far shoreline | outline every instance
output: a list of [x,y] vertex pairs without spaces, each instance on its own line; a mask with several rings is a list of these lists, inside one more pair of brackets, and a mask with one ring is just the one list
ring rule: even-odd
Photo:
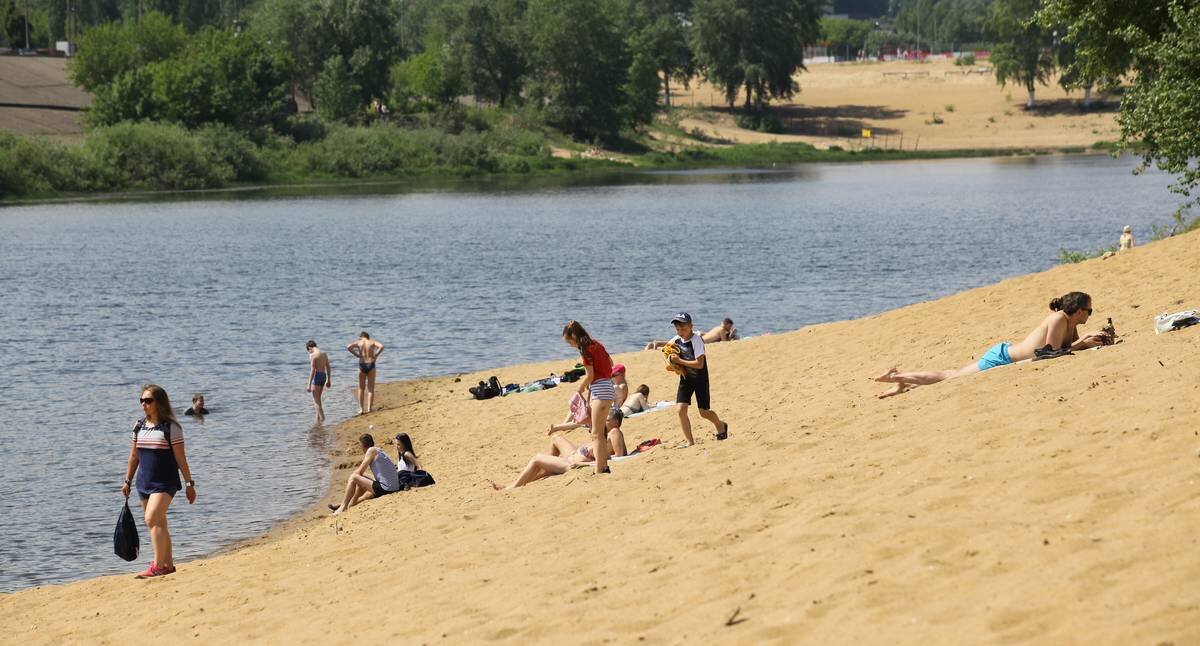
[[[51,194],[15,199],[0,198],[0,208],[61,203],[148,201],[174,197],[211,196],[279,192],[281,197],[321,194],[340,195],[371,187],[403,187],[414,191],[449,187],[452,191],[485,187],[490,183],[518,188],[530,187],[540,181],[569,182],[573,180],[694,170],[730,170],[776,169],[814,164],[839,164],[1037,157],[1060,156],[1112,156],[1113,143],[1098,142],[1090,146],[1027,147],[910,151],[880,149],[848,150],[822,150],[790,143],[740,144],[725,148],[699,149],[703,154],[718,151],[748,152],[750,157],[743,159],[727,159],[731,154],[719,154],[707,159],[676,154],[677,161],[645,164],[615,162],[610,160],[571,159],[566,161],[580,163],[578,167],[561,166],[548,170],[525,173],[475,173],[435,172],[359,178],[314,177],[312,181],[281,180],[196,189],[154,189],[96,193],[73,193]],[[805,156],[787,156],[787,151],[808,151]],[[783,159],[769,152],[784,151]]]

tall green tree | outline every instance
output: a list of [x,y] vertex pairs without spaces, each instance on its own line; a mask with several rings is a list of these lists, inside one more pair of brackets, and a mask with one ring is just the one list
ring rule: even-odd
[[997,82],[1003,86],[1013,83],[1024,87],[1028,94],[1026,109],[1031,109],[1035,106],[1037,84],[1047,85],[1057,67],[1052,49],[1053,42],[1050,34],[1035,19],[1041,0],[996,0],[990,8],[987,26],[996,43],[991,53],[991,60],[994,66]]
[[821,36],[824,46],[829,47],[836,55],[841,54],[845,59],[853,58],[859,50],[863,49],[868,35],[873,29],[872,23],[865,20],[854,20],[839,18],[825,17],[820,20]]
[[317,112],[327,120],[353,123],[357,121],[356,117],[361,114],[361,89],[356,83],[349,66],[341,55],[335,54],[326,60],[323,68],[314,84],[314,95]]
[[494,101],[502,106],[519,97],[522,85],[529,70],[529,63],[525,51],[526,45],[525,20],[526,0],[465,0],[450,7],[444,18],[446,32],[444,36],[449,65],[456,68],[450,75],[461,76],[465,81],[467,91],[479,99]]
[[[695,59],[690,43],[692,0],[630,0],[626,15],[627,25],[624,29],[629,36],[630,46],[637,56],[646,58],[653,63],[662,82],[662,91],[665,105],[669,108],[671,104],[671,84],[673,80],[686,88],[696,71]],[[644,76],[646,72],[640,71],[643,63],[638,63],[638,70],[631,70],[635,75]]]
[[291,70],[286,53],[251,35],[237,35],[230,31],[205,28],[189,39],[184,48],[171,57],[121,72],[112,81],[96,88],[94,102],[87,116],[92,125],[109,125],[123,121],[151,120],[172,122],[190,128],[212,123],[226,124],[241,129],[249,129],[270,124],[284,111]]
[[129,20],[98,25],[87,30],[80,36],[78,53],[68,61],[68,75],[75,84],[90,92],[96,92],[104,86],[112,82],[121,74],[173,56],[183,49],[187,41],[187,36],[182,27],[174,23],[165,14],[154,12],[146,14],[141,20]]
[[614,0],[530,0],[526,20],[526,28],[529,35],[529,56],[533,71],[529,93],[543,105],[550,123],[578,137],[611,139],[616,137],[628,116],[624,109],[627,74],[631,61],[624,39],[618,28],[618,16],[622,4]]
[[353,80],[352,87],[359,88],[354,98],[363,106],[373,98],[384,97],[389,88],[389,68],[399,53],[399,39],[396,27],[397,17],[393,3],[382,0],[267,0],[253,12],[251,28],[291,52],[294,63],[296,87],[315,103],[313,85],[331,57],[340,56]]
[[819,39],[819,21],[822,3],[817,0],[696,0],[693,13],[694,24],[692,43],[697,62],[706,79],[723,88],[727,102],[732,108],[740,92],[744,91],[746,109],[762,109],[771,98],[790,98],[799,89],[794,77],[798,70],[806,69],[803,63],[804,47]]
[[1200,183],[1200,133],[1195,126],[1200,120],[1200,17],[1200,5],[1180,0],[1126,0],[1120,3],[1101,0],[1047,0],[1038,18],[1043,25],[1065,27],[1065,40],[1076,48],[1066,73],[1095,79],[1127,77],[1129,86],[1122,98],[1118,122],[1121,128],[1121,148],[1139,144],[1144,166],[1153,164],[1177,176],[1178,181],[1172,189],[1189,197]]

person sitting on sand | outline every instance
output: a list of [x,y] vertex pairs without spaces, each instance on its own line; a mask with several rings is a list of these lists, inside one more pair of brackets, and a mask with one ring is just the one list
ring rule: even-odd
[[[615,410],[607,418],[605,427],[610,449],[610,456],[626,456],[626,447],[623,432],[621,428],[625,414],[619,410]],[[582,422],[575,422],[569,413],[567,418],[560,424],[550,425],[547,431],[547,435],[583,428],[590,429],[590,418]]]
[[648,410],[651,406],[648,400],[649,388],[646,384],[641,384],[630,396],[619,409],[625,417]]
[[209,414],[209,410],[205,406],[205,399],[203,393],[195,393],[192,398],[192,406],[186,410],[184,414],[187,416],[203,416]]
[[725,318],[721,324],[702,334],[701,338],[705,344],[737,340],[739,337],[737,330],[730,318]]
[[[493,488],[499,491],[514,489],[538,480],[567,473],[574,465],[595,462],[594,440],[582,445],[576,445],[566,438],[561,431],[552,426],[549,432],[551,443],[547,453],[534,455],[515,481],[507,487],[491,482]],[[609,430],[610,456],[624,456],[627,452],[623,434],[620,427],[623,416],[619,413],[609,418],[608,426]],[[573,425],[579,427],[584,425]]]
[[[701,339],[705,344],[721,342],[722,341],[732,341],[740,339],[739,333],[730,318],[725,318],[721,324],[702,334]],[[644,349],[649,350],[659,349],[667,345],[670,341],[662,340],[652,340],[646,344]]]
[[348,345],[346,350],[359,359],[358,398],[359,406],[357,411],[359,415],[371,412],[372,403],[376,377],[375,364],[385,348],[383,344],[376,340],[372,340],[368,332],[362,331],[358,340]]
[[1119,239],[1119,246],[1118,251],[1123,251],[1131,249],[1134,247],[1134,237],[1130,226],[1126,225],[1123,229],[1123,232]]
[[1115,332],[1102,331],[1079,338],[1077,328],[1088,321],[1093,311],[1091,296],[1081,292],[1071,292],[1051,301],[1049,307],[1052,312],[1018,344],[1003,342],[997,344],[988,350],[981,359],[954,370],[901,372],[895,366],[874,380],[883,382],[894,383],[894,387],[877,395],[881,398],[902,394],[915,386],[933,384],[944,380],[957,378],[1032,358],[1036,350],[1049,346],[1054,349],[1065,348],[1080,350],[1110,344],[1115,340]]
[[614,390],[614,401],[610,410],[611,412],[615,412],[625,402],[629,396],[629,387],[626,378],[626,369],[624,365],[619,363],[613,365],[611,379]]
[[[364,455],[362,462],[348,478],[342,503],[338,505],[330,504],[329,508],[336,514],[342,513],[357,504],[398,491],[400,487],[397,466],[382,450],[374,446],[373,436],[364,433],[359,439]],[[372,472],[373,478],[366,475],[368,469]]]

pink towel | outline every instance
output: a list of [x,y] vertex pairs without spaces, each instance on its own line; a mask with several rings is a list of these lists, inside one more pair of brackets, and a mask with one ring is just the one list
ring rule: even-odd
[[569,407],[573,422],[581,424],[587,423],[591,417],[591,413],[589,403],[584,397],[577,392],[575,392],[569,402]]

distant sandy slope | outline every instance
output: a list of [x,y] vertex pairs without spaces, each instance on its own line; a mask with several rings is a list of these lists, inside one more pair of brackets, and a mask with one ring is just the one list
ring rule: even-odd
[[[1067,266],[858,320],[825,324],[710,348],[715,408],[730,421],[732,438],[687,449],[660,448],[599,478],[581,470],[510,493],[493,492],[486,479],[508,480],[545,444],[544,427],[562,416],[570,387],[482,402],[468,400],[466,386],[493,373],[514,383],[561,370],[575,359],[564,345],[561,360],[382,387],[383,410],[339,428],[343,447],[371,424],[377,439],[407,430],[438,485],[364,504],[338,521],[313,513],[274,535],[231,553],[181,565],[178,574],[145,583],[126,574],[0,596],[0,622],[10,643],[174,641],[328,643],[425,642],[660,643],[1197,643],[1200,639],[1200,327],[1155,336],[1152,316],[1200,304],[1200,236],[1194,234],[1139,248],[1115,258]],[[1000,339],[1015,339],[1042,318],[1051,297],[1075,288],[1093,293],[1097,326],[1111,315],[1126,339],[1121,345],[1046,362],[1011,366],[879,402],[869,376],[895,364],[910,368],[957,368]],[[653,398],[670,397],[674,386],[654,351],[621,355],[634,383],[647,382]],[[629,439],[681,439],[672,412],[629,420]],[[204,505],[204,457],[192,456]],[[697,312],[704,324],[738,312]],[[585,321],[601,340],[608,322]]]
[[[89,105],[91,101],[90,95],[75,86],[66,78],[66,58],[0,56],[0,103],[33,104],[73,107],[77,108]],[[69,111],[7,107],[0,106],[0,129],[25,134],[39,134],[77,136],[83,133],[82,113]]]
[[[1037,88],[1039,108],[1029,113],[1022,109],[1027,95],[1021,86],[1000,87],[991,73],[962,73],[990,65],[985,61],[973,67],[959,67],[946,60],[927,63],[903,62],[810,65],[808,71],[797,75],[801,90],[790,103],[773,103],[786,128],[785,135],[769,135],[735,128],[728,117],[713,123],[697,119],[684,119],[681,124],[686,131],[699,128],[708,135],[739,142],[804,141],[823,147],[831,144],[857,146],[861,128],[872,128],[876,146],[899,147],[902,135],[904,148],[938,149],[1088,146],[1100,140],[1113,141],[1120,135],[1115,120],[1116,97],[1108,97],[1096,112],[1080,112],[1082,90],[1069,95],[1056,85]],[[724,105],[721,92],[702,82],[676,96],[676,105]],[[934,113],[944,122],[933,124]]]

